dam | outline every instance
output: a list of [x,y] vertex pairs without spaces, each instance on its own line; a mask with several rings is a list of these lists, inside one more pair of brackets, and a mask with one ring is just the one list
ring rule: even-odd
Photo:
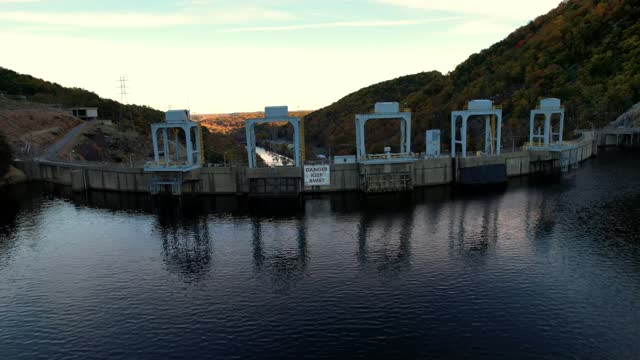
[[[452,112],[451,154],[440,153],[440,130],[428,130],[425,138],[429,139],[424,153],[412,153],[411,148],[411,112],[407,109],[400,109],[397,103],[377,103],[372,113],[356,115],[356,143],[357,155],[337,157],[332,161],[303,161],[300,118],[289,117],[287,107],[266,107],[265,118],[247,121],[247,145],[249,166],[204,167],[201,130],[197,123],[190,121],[188,112],[180,110],[167,113],[167,122],[152,125],[152,138],[154,146],[154,160],[144,167],[136,168],[99,164],[91,165],[43,160],[17,161],[14,165],[24,171],[30,181],[43,181],[69,186],[75,191],[97,190],[156,194],[165,190],[176,195],[219,195],[228,194],[261,197],[289,197],[307,193],[323,193],[357,191],[368,193],[407,191],[422,187],[450,184],[479,185],[505,182],[508,178],[568,169],[595,155],[602,139],[610,141],[611,135],[602,136],[598,131],[582,131],[576,139],[563,141],[564,111],[558,99],[543,99],[532,113],[530,124],[530,141],[520,148],[505,150],[501,144],[502,109],[488,100],[473,100],[462,110]],[[294,149],[295,157],[293,166],[273,167],[257,167],[255,157],[255,123],[286,122],[294,125]],[[377,119],[401,119],[401,135],[400,153],[391,153],[389,147],[384,154],[367,154],[365,144],[364,123]],[[477,117],[485,123],[484,152],[467,152],[467,122]],[[305,170],[322,164],[323,172],[313,175],[324,181],[314,183],[305,178]],[[544,114],[544,127],[534,128],[535,118]],[[180,129],[186,138],[181,146],[177,138],[180,132],[171,129]],[[560,121],[552,124],[553,114],[560,115]],[[175,134],[176,140],[170,140],[170,134]]]

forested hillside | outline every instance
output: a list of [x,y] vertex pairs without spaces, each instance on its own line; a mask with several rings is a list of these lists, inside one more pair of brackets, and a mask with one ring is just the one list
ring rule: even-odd
[[[102,98],[92,92],[78,88],[69,88],[27,75],[17,73],[11,70],[0,67],[0,91],[13,95],[24,95],[28,100],[22,107],[25,112],[30,106],[43,107],[38,103],[60,105],[65,108],[75,106],[98,107],[100,118],[112,120],[124,134],[132,131],[139,135],[135,138],[148,139],[149,145],[152,139],[146,135],[150,133],[150,124],[164,121],[164,112],[146,106],[132,105],[124,105],[114,100]],[[243,147],[227,134],[210,132],[205,130],[204,138],[205,156],[207,162],[221,162],[227,152],[227,158],[240,159]],[[35,120],[42,122],[42,129],[28,129],[26,120],[22,122],[22,129],[25,134],[27,130],[42,130],[51,126],[59,126],[57,117],[50,119],[50,123],[41,117]],[[115,146],[117,142],[118,149],[103,149],[118,153],[128,153],[136,144],[127,144],[123,137],[122,141],[116,142],[108,146]],[[8,127],[17,123],[19,118],[12,122],[0,123],[0,133],[10,133],[18,138],[21,134],[16,133],[15,127],[10,132]],[[5,157],[1,150],[4,143],[0,143],[0,172],[2,171]],[[85,147],[96,148],[95,140],[92,136],[88,143],[79,144]],[[13,113],[4,114],[6,118],[19,116]],[[142,157],[149,157],[149,153],[136,154]],[[33,122],[34,116],[28,113],[29,121]],[[110,159],[117,162],[121,160],[120,157]],[[7,111],[0,106],[0,110]]]
[[164,117],[163,113],[147,106],[131,105],[124,105],[114,100],[102,98],[92,92],[78,88],[69,88],[27,75],[17,73],[11,70],[0,67],[0,90],[12,95],[22,95],[27,97],[29,101],[37,103],[58,104],[64,107],[82,106],[87,107],[99,107],[100,118],[110,119],[122,127],[133,129],[139,132],[149,132],[149,123],[163,121]]
[[[354,153],[354,113],[370,111],[375,101],[397,101],[413,110],[413,151],[424,151],[424,130],[432,128],[444,130],[444,146],[448,148],[450,111],[461,108],[468,99],[488,98],[503,106],[505,117],[503,144],[523,141],[528,131],[527,123],[530,109],[535,106],[540,97],[560,97],[567,108],[567,127],[571,129],[581,127],[602,126],[612,121],[632,105],[640,100],[640,2],[633,0],[596,1],[592,0],[567,0],[547,14],[536,19],[489,48],[471,56],[447,75],[433,72],[410,75],[371,86],[349,95],[337,102],[306,117],[307,144],[324,146],[333,153]],[[370,150],[380,150],[381,146],[399,143],[397,132],[393,131],[395,124],[380,126],[367,125],[367,143]]]

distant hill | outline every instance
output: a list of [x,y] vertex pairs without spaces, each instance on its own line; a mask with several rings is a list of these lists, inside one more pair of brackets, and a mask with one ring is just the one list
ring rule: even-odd
[[[202,114],[194,115],[194,120],[201,122],[202,125],[209,130],[209,134],[205,134],[205,142],[207,145],[205,152],[209,161],[214,162],[230,161],[243,163],[246,162],[247,156],[244,144],[246,142],[245,135],[245,121],[248,119],[264,117],[264,112],[238,112],[227,114]],[[293,135],[291,126],[281,126],[282,124],[275,123],[273,124],[264,124],[256,126],[256,142],[264,147],[269,148],[269,140],[291,140]],[[292,111],[289,115],[297,117],[303,117],[311,111]]]
[[[640,5],[637,0],[568,0],[561,3],[557,8],[522,27],[489,48],[471,56],[447,76],[436,72],[419,73],[380,83],[360,90],[347,96],[327,107],[306,116],[307,144],[322,146],[333,153],[355,153],[354,114],[370,111],[376,101],[397,101],[413,110],[413,151],[423,151],[425,130],[434,128],[443,130],[443,145],[448,148],[451,110],[462,108],[466,101],[478,98],[488,98],[503,106],[506,121],[503,130],[503,144],[519,143],[527,136],[529,111],[541,97],[560,97],[567,108],[567,128],[602,126],[609,123],[640,99]],[[379,149],[383,146],[399,143],[393,123],[378,127],[367,128],[367,142],[370,149]]]
[[[264,112],[235,112],[237,113],[221,114],[203,114],[193,115],[194,120],[199,121],[212,132],[215,133],[228,134],[239,130],[244,129],[244,124],[247,119],[260,118],[264,117]],[[312,111],[291,111],[289,116],[302,117],[310,113]]]

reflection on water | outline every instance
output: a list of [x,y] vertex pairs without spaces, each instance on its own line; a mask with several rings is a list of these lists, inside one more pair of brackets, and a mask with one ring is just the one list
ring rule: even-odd
[[300,202],[253,202],[237,197],[164,197],[98,192],[76,194],[65,188],[43,183],[13,187],[0,193],[0,342],[5,359],[53,358],[278,357],[497,358],[561,358],[568,353],[578,358],[637,358],[640,353],[636,335],[640,332],[640,309],[635,305],[640,297],[640,173],[634,153],[606,152],[577,171],[554,178],[514,179],[506,189],[465,193],[450,187],[429,188],[408,194],[364,196],[357,193],[309,196]]
[[[450,232],[452,241],[450,246],[452,251],[457,251],[461,254],[476,253],[483,255],[488,251],[490,245],[495,243],[497,235],[497,228],[496,219],[497,205],[495,199],[488,199],[485,204],[463,203],[456,207],[452,207],[450,217]],[[476,206],[481,205],[481,210],[470,212],[468,208],[475,205]]]
[[157,208],[158,225],[154,231],[162,241],[162,245],[164,260],[170,270],[178,273],[184,278],[190,280],[197,280],[202,276],[206,275],[211,265],[213,248],[211,236],[209,232],[206,218],[196,217],[180,214],[181,207],[166,207]]
[[406,210],[393,209],[389,211],[365,210],[361,212],[358,228],[358,260],[364,268],[372,268],[384,274],[392,276],[400,271],[407,270],[410,266],[411,247],[410,240],[412,236],[414,216],[412,212],[412,206],[408,205]]
[[7,263],[12,253],[12,249],[16,246],[16,237],[14,232],[16,227],[17,216],[20,210],[20,205],[14,197],[6,197],[0,207],[0,239],[3,239],[0,242],[0,271]]
[[252,239],[254,268],[256,273],[260,275],[266,273],[270,278],[271,283],[275,290],[280,291],[287,291],[297,280],[302,278],[306,269],[308,254],[306,234],[306,230],[304,222],[304,218],[295,219],[295,230],[288,233],[287,229],[280,229],[278,222],[274,222],[275,230],[274,242],[273,246],[267,246],[263,239],[263,231],[262,222],[271,220],[262,219],[256,216],[251,216],[252,228]]

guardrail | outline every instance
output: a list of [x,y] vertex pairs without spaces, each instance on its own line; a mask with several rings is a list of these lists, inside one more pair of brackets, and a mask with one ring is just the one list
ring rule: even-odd
[[543,142],[525,142],[523,146],[523,148],[534,147],[541,147],[548,146]]
[[[412,109],[410,108],[400,108],[399,111],[401,113],[411,113],[412,111]],[[369,110],[369,114],[380,114],[376,112],[375,109],[371,109],[373,110]]]
[[414,157],[414,153],[391,153],[387,154],[367,154],[364,160],[376,160],[395,159],[402,159]]
[[[503,109],[502,105],[493,105],[491,109],[489,110],[501,110]],[[464,105],[463,108],[464,111],[468,111],[469,110],[468,105]],[[476,110],[488,110],[486,109],[473,109]]]

